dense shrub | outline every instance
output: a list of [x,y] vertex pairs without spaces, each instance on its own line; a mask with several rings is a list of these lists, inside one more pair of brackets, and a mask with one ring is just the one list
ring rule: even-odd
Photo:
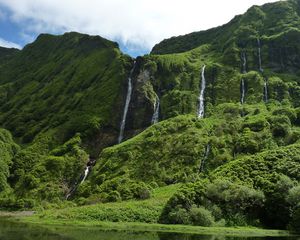
[[193,206],[190,210],[190,218],[193,225],[200,226],[207,226],[205,227],[212,226],[214,223],[214,217],[213,217],[211,212],[203,207],[199,207]]

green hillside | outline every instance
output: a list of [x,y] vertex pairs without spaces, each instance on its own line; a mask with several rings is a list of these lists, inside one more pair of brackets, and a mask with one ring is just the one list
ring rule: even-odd
[[[0,208],[12,210],[19,209],[33,209],[40,210],[69,206],[53,217],[48,210],[38,216],[71,219],[90,217],[94,220],[155,222],[171,224],[184,224],[206,226],[251,226],[286,229],[299,229],[300,209],[299,171],[300,107],[300,1],[288,0],[252,7],[244,14],[236,17],[227,24],[213,29],[164,40],[154,47],[151,54],[133,59],[120,51],[117,44],[97,36],[90,36],[73,32],[58,36],[43,34],[22,50],[0,49],[0,125],[2,129],[0,133]],[[125,115],[124,136],[120,133],[121,123]],[[139,201],[145,204],[146,210],[141,212]],[[126,212],[126,219],[117,213],[121,210]],[[91,204],[98,205],[76,208],[72,207]],[[204,118],[199,117],[199,110],[204,111]]]

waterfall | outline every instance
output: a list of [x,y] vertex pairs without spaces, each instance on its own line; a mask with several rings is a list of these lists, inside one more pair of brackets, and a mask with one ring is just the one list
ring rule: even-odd
[[[241,56],[243,69],[242,73],[244,74],[247,73],[247,68],[246,70],[247,64],[246,54],[245,51],[242,51]],[[241,104],[244,104],[245,96],[245,82],[243,78],[241,80],[241,96],[240,100]]]
[[244,104],[245,94],[245,83],[243,77],[241,80],[241,99],[240,100],[241,104]]
[[86,166],[85,170],[83,174],[81,174],[80,178],[73,184],[70,190],[67,194],[66,196],[66,200],[68,200],[76,191],[79,185],[83,183],[86,179],[91,170],[92,166],[94,166],[96,163],[96,159],[92,158],[89,158],[89,159]]
[[199,171],[202,172],[203,172],[204,168],[204,165],[206,161],[208,158],[208,157],[210,150],[210,146],[211,145],[207,144],[205,150],[205,152],[203,158],[201,162]]
[[84,173],[83,179],[82,179],[80,184],[82,184],[86,179],[90,171],[91,166],[90,168],[90,166],[86,166]]
[[262,66],[261,51],[261,43],[259,38],[257,39],[258,49],[258,54],[259,66],[259,70],[262,74],[263,70]]
[[160,104],[160,100],[158,96],[156,94],[156,100],[154,106],[154,111],[151,122],[153,124],[157,123],[159,120],[159,116]]
[[204,96],[206,84],[205,75],[205,66],[206,68],[205,64],[202,68],[201,79],[201,89],[199,97],[199,105],[198,116],[199,118],[203,118],[204,116]]
[[247,62],[246,53],[243,51],[241,55],[243,56],[241,56],[242,58],[243,63],[242,61],[243,68],[243,72],[244,74],[247,73],[247,68],[246,70],[247,66]]
[[[259,65],[259,70],[262,74],[263,72],[264,71],[262,67],[261,52],[261,43],[259,37],[257,40],[258,47],[258,51]],[[264,85],[263,90],[264,96],[263,94],[264,98],[264,102],[268,103],[268,89],[267,80],[264,76]]]
[[123,113],[123,116],[120,127],[120,131],[118,139],[118,143],[121,143],[123,139],[124,135],[124,132],[126,124],[126,119],[129,107],[130,101],[131,101],[132,89],[132,76],[136,65],[136,61],[134,61],[134,65],[130,72],[130,74],[128,78],[128,84],[126,100]]
[[268,101],[268,89],[267,80],[268,79],[264,78],[264,100],[266,104]]

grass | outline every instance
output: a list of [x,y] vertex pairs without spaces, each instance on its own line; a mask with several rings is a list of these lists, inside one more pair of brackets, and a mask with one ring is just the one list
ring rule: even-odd
[[155,224],[151,223],[123,222],[113,222],[91,221],[65,220],[42,219],[42,220],[35,217],[25,217],[23,218],[18,218],[18,221],[33,224],[52,226],[65,226],[88,227],[94,227],[98,229],[107,230],[111,230],[132,231],[141,232],[145,231],[150,232],[161,232],[184,233],[194,234],[213,235],[218,235],[251,237],[276,236],[292,236],[288,231],[280,230],[270,230],[262,229],[251,227],[203,227],[197,226],[177,225]]
[[72,221],[86,222],[84,221],[91,222],[105,221],[114,222],[136,222],[153,223],[157,223],[162,211],[168,200],[175,192],[180,186],[180,184],[173,185],[159,188],[154,191],[151,198],[143,201],[133,200],[120,202],[110,203],[101,203],[87,206],[75,207],[70,207],[63,209],[53,211],[53,209],[40,212],[31,218],[34,221],[61,221],[59,220],[74,222]]
[[268,230],[251,227],[205,227],[181,225],[173,225],[157,224],[160,215],[163,208],[168,200],[181,185],[177,184],[156,189],[150,199],[141,201],[134,200],[123,202],[97,204],[88,206],[76,207],[72,207],[63,209],[42,211],[32,216],[27,216],[17,215],[12,219],[22,222],[36,225],[53,226],[70,226],[87,228],[88,227],[94,228],[98,230],[115,230],[141,232],[164,232],[196,234],[211,235],[242,236],[288,236],[291,234],[287,231],[275,230]]

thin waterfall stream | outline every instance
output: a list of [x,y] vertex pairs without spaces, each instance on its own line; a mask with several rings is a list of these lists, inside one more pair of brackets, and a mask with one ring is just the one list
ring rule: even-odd
[[134,63],[133,67],[130,72],[130,74],[128,78],[128,86],[127,90],[126,101],[124,107],[123,115],[122,120],[120,126],[120,130],[118,139],[118,143],[121,143],[124,137],[124,132],[126,124],[126,120],[129,107],[130,101],[131,101],[132,91],[132,76],[135,69],[136,63],[136,61],[134,61]]
[[259,62],[258,60],[259,64],[259,70],[262,74],[263,70],[262,66],[261,51],[261,43],[259,38],[257,39],[258,49],[258,58]]
[[86,166],[83,174],[81,174],[80,178],[75,182],[66,196],[66,200],[68,200],[75,192],[80,184],[84,183],[84,182],[88,176],[91,171],[92,167],[95,165],[96,161],[97,160],[93,158],[89,158],[89,159]]
[[245,82],[243,78],[241,80],[241,99],[240,100],[241,104],[244,104],[245,94]]
[[[262,72],[262,75],[264,71],[262,67],[261,49],[261,42],[259,38],[257,39],[258,51],[258,56],[259,70],[261,74]],[[268,78],[264,77],[264,81],[263,94],[263,99],[266,104],[268,101],[268,86],[267,79]]]
[[[244,104],[245,100],[245,95],[246,91],[245,90],[245,81],[243,77],[241,80],[241,95],[240,100],[241,104]],[[245,74],[247,73],[247,60],[245,51],[244,51],[241,53],[242,63],[243,68],[242,73]]]
[[151,122],[153,124],[157,123],[159,120],[159,116],[160,104],[160,100],[157,94],[156,97],[156,98],[154,106],[154,111]]
[[82,184],[86,179],[90,171],[91,167],[92,166],[86,166],[84,173],[83,179],[82,179],[80,184]]
[[241,58],[242,56],[242,62],[243,60],[242,64],[243,68],[243,74],[247,73],[247,60],[245,50],[244,52],[243,50],[242,54]]
[[201,77],[201,88],[199,98],[199,103],[198,116],[199,118],[203,118],[205,113],[204,104],[204,97],[206,85],[205,72],[206,65],[205,67],[205,64],[202,68]]
[[203,172],[205,163],[208,158],[208,156],[210,152],[210,146],[208,143],[206,146],[204,155],[200,165],[199,172]]

